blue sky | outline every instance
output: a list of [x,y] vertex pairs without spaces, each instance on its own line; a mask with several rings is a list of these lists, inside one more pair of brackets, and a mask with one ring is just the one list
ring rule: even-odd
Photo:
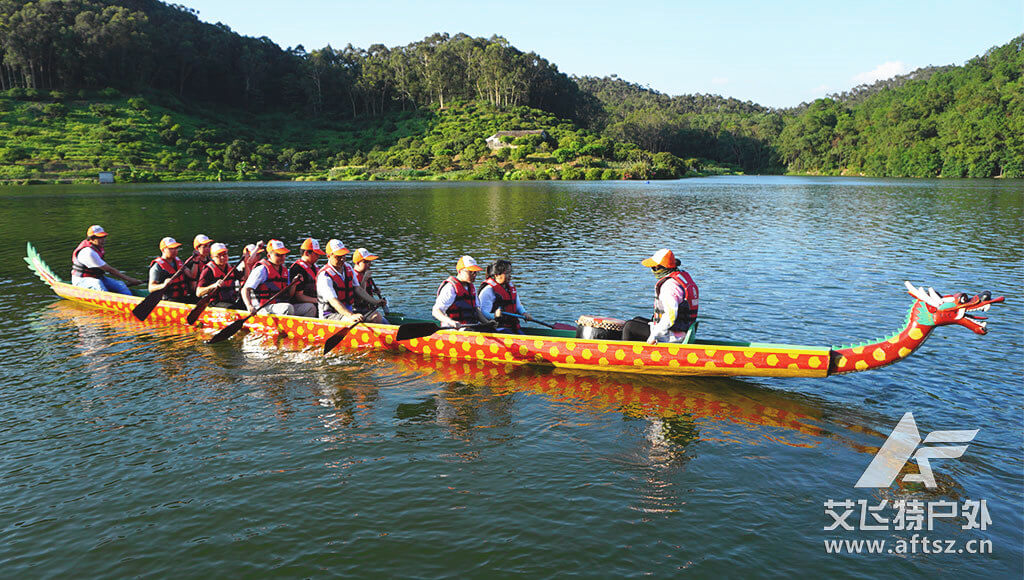
[[267,36],[284,48],[301,44],[308,50],[350,44],[364,48],[376,43],[392,46],[409,44],[435,32],[464,33],[474,36],[502,35],[520,50],[537,52],[567,74],[601,76],[614,75],[668,94],[712,93],[775,107],[786,107],[929,65],[960,64],[1024,33],[1024,0],[921,1],[917,0],[772,1],[606,1],[506,0],[501,2],[444,0],[419,2],[390,0],[352,2],[337,0],[175,0],[199,11],[199,17],[206,22],[221,22],[246,36]]

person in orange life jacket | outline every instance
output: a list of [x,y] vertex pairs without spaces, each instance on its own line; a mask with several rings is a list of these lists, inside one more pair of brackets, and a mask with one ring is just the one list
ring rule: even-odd
[[[267,257],[254,266],[247,278],[241,292],[244,303],[249,312],[253,312],[260,306],[268,302],[275,294],[289,285],[290,281],[288,270],[285,264],[285,256],[289,251],[280,240],[272,239],[266,245]],[[288,302],[295,290],[294,285],[290,290],[278,297],[275,302],[266,306],[262,311],[280,315],[296,315],[296,308]]]
[[485,317],[478,306],[477,293],[473,283],[476,277],[476,273],[483,270],[471,256],[466,255],[460,258],[456,266],[457,276],[450,276],[442,282],[437,291],[437,297],[432,309],[432,315],[446,328],[457,328],[461,325],[487,324],[496,325]]
[[[354,269],[344,261],[344,256],[350,252],[340,240],[332,239],[327,245],[328,264],[320,269],[317,278],[317,292],[320,308],[320,318],[342,320],[352,324],[364,320],[364,315],[354,311],[354,304],[357,299],[367,302],[375,307],[383,304],[383,300],[376,300],[359,285]],[[370,322],[379,322],[378,313],[366,320]]]
[[210,262],[211,258],[211,247],[214,241],[204,234],[198,234],[194,237],[193,244],[193,259],[186,268],[182,275],[186,278],[190,297],[195,295],[199,277],[206,264]]
[[623,329],[623,340],[632,341],[645,341],[651,345],[659,342],[680,343],[685,340],[686,332],[697,318],[699,293],[698,287],[687,272],[679,269],[679,264],[671,250],[662,249],[640,263],[650,268],[657,279],[655,287],[654,319],[647,319],[638,317],[626,323]]
[[[354,305],[354,312],[364,315],[376,308],[386,305],[387,301],[383,298],[373,279],[371,270],[372,264],[378,257],[370,252],[365,248],[358,248],[352,255],[353,268],[359,285],[369,296],[376,296],[378,300],[369,301],[361,299],[357,296]],[[375,312],[367,321],[385,324],[389,323],[381,313]]]
[[196,293],[197,298],[201,298],[211,293],[216,293],[210,305],[216,307],[237,309],[244,306],[240,300],[236,284],[241,278],[237,268],[229,275],[231,268],[229,264],[228,250],[225,244],[215,243],[211,245],[211,261],[206,264],[200,273]]
[[182,244],[171,237],[166,237],[161,240],[159,246],[162,255],[150,263],[148,288],[151,293],[163,289],[164,293],[163,299],[179,302],[186,302],[189,298],[187,283],[183,273],[171,280],[171,276],[176,273],[183,263],[178,257],[178,249]]
[[484,283],[479,287],[479,298],[480,310],[486,318],[497,320],[499,332],[508,332],[522,334],[519,319],[511,316],[503,315],[503,312],[510,312],[522,315],[528,320],[532,320],[532,316],[526,312],[519,299],[515,286],[511,283],[512,271],[512,265],[510,261],[499,259],[487,267],[487,277]]
[[128,276],[106,263],[104,259],[105,251],[105,239],[108,234],[99,224],[88,227],[86,237],[76,248],[72,254],[72,270],[71,279],[73,285],[99,291],[107,291],[130,295],[131,293],[126,284],[131,285],[142,284],[141,280]]
[[300,279],[293,297],[289,300],[295,308],[298,315],[302,316],[317,317],[317,298],[316,283],[318,268],[316,264],[320,256],[325,254],[316,239],[308,238],[300,245],[302,256],[293,263],[289,270],[289,274],[292,279]]

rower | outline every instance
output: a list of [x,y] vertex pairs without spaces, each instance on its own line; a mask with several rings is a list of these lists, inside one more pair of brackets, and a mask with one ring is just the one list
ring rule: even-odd
[[210,262],[211,258],[211,246],[214,241],[204,234],[197,234],[193,240],[193,254],[192,260],[186,268],[182,275],[186,280],[190,297],[195,297],[197,288],[199,277],[206,264]]
[[225,244],[215,243],[210,247],[211,261],[206,264],[200,273],[196,293],[197,298],[201,298],[211,293],[216,293],[211,303],[212,306],[220,308],[240,309],[244,307],[235,284],[242,279],[237,267],[233,272],[229,266],[228,250]]
[[290,301],[295,308],[296,316],[316,317],[318,300],[316,287],[317,271],[317,262],[320,256],[325,254],[316,239],[308,238],[299,246],[303,255],[289,268],[289,274],[292,279],[300,279],[297,285],[295,293]]
[[104,245],[108,234],[99,224],[88,227],[86,237],[76,248],[72,254],[72,270],[71,279],[73,285],[99,291],[105,291],[131,295],[127,285],[141,285],[142,281],[126,275],[111,266],[104,261],[105,250]]
[[163,289],[164,293],[163,299],[178,302],[187,302],[189,298],[188,289],[188,282],[182,273],[172,280],[170,279],[179,269],[182,265],[182,261],[178,257],[178,249],[182,244],[178,242],[172,237],[165,237],[160,241],[159,248],[161,252],[161,256],[153,260],[150,265],[148,289],[151,293]]
[[532,316],[527,313],[521,303],[517,294],[516,287],[511,283],[512,271],[512,263],[507,260],[499,259],[487,267],[487,278],[479,289],[480,312],[489,320],[496,320],[498,324],[497,332],[504,332],[522,334],[519,319],[503,313],[509,312],[522,315],[525,320],[532,320]]
[[[378,257],[365,248],[358,248],[352,255],[353,266],[359,286],[370,296],[376,296],[378,300],[372,302],[360,299],[357,295],[354,305],[354,311],[364,315],[376,308],[387,305],[387,301],[383,297],[373,278],[371,270],[372,264]],[[374,313],[369,321],[386,324],[389,322],[379,313]]]
[[[332,239],[327,245],[328,264],[320,269],[317,278],[317,290],[320,318],[345,321],[353,324],[364,320],[364,314],[355,312],[354,305],[356,298],[376,306],[383,305],[383,300],[374,299],[358,283],[354,269],[344,261],[344,256],[350,252],[340,240]],[[375,312],[374,316],[365,318],[369,322],[380,322],[379,314]]]
[[650,268],[657,279],[655,288],[654,315],[653,319],[637,317],[626,323],[623,329],[623,341],[645,341],[650,344],[660,342],[681,343],[686,340],[687,331],[697,319],[699,291],[697,285],[686,271],[678,269],[680,264],[670,249],[662,249],[640,263]]
[[[247,309],[251,313],[268,302],[277,293],[288,286],[290,282],[288,270],[285,265],[285,256],[289,251],[280,240],[272,239],[266,245],[267,257],[261,260],[253,268],[242,288],[242,298]],[[273,303],[265,306],[264,310],[273,314],[282,315],[295,315],[295,307],[287,302],[294,293],[294,286],[288,291],[281,296]]]
[[264,251],[264,242],[261,240],[255,244],[249,244],[244,247],[242,254],[242,264],[238,269],[241,275],[240,280],[245,281],[259,259],[257,255]]
[[437,291],[437,297],[432,309],[432,315],[446,328],[458,328],[463,325],[488,324],[488,320],[481,312],[478,306],[476,289],[473,284],[477,272],[483,270],[471,256],[465,255],[460,258],[456,265],[457,275],[448,277],[442,282]]

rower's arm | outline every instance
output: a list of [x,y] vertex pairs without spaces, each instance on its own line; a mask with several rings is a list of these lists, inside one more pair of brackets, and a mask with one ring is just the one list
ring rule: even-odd
[[99,268],[114,277],[123,281],[130,285],[140,284],[142,281],[126,275],[108,264],[105,264]]

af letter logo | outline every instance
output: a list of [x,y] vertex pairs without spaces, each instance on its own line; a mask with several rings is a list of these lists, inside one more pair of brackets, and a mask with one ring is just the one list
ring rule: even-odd
[[[933,431],[922,441],[921,437],[912,413],[907,411],[855,485],[856,488],[882,488],[890,486],[911,457],[917,462],[919,473],[906,474],[903,478],[903,482],[919,482],[930,488],[935,488],[936,484],[930,463],[930,459],[949,459],[961,457],[969,446],[965,445],[974,439],[979,430],[959,430]],[[962,443],[964,445],[928,446],[935,443]]]

